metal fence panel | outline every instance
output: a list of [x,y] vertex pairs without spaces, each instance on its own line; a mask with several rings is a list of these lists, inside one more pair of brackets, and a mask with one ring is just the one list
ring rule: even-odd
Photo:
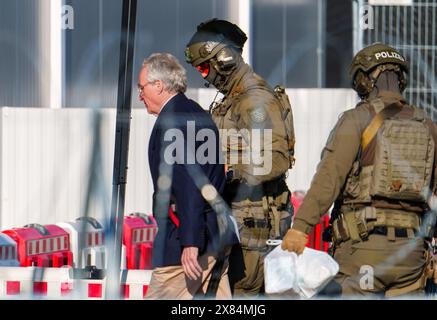
[[405,94],[409,102],[423,109],[436,121],[437,117],[437,84],[436,80],[437,74],[436,57],[437,39],[436,28],[437,0],[413,2],[409,5],[371,5],[369,0],[356,0],[354,12],[355,28],[355,52],[375,42],[382,42],[390,45],[401,51],[407,59],[410,65],[410,71],[408,77],[408,85]]

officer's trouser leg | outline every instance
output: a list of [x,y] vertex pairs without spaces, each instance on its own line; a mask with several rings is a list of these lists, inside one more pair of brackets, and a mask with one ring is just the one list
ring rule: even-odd
[[263,287],[264,281],[264,264],[263,260],[264,256],[264,253],[254,250],[248,250],[244,249],[242,250],[245,268],[244,273],[244,278],[235,283],[234,288],[234,296],[236,297],[240,296],[241,297],[257,296],[260,292]]
[[[288,198],[288,206],[283,210],[277,211],[277,219],[270,214],[266,202],[262,201],[251,201],[247,200],[239,202],[232,202],[232,208],[233,214],[236,219],[239,226],[241,244],[240,259],[234,257],[230,259],[230,278],[235,278],[236,281],[232,280],[234,296],[256,296],[263,291],[264,283],[264,258],[270,248],[267,246],[266,242],[269,238],[273,239],[277,237],[275,230],[278,230],[280,238],[284,235],[290,227],[292,215],[292,208],[290,200]],[[235,271],[242,274],[239,276],[233,276]],[[284,195],[289,196],[288,191]]]
[[[351,240],[341,243],[337,248],[334,257],[339,264],[340,268],[339,272],[334,279],[323,291],[323,295],[360,296],[374,297],[379,296],[383,297],[387,290],[404,288],[413,284],[422,276],[425,264],[425,248],[423,239],[419,238],[411,239],[397,237],[395,241],[389,241],[386,236],[372,234],[367,241],[352,244]],[[424,292],[420,289],[407,293],[412,295]]]

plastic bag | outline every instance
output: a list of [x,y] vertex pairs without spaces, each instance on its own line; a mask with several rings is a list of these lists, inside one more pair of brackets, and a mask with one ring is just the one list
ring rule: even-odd
[[298,258],[296,254],[281,249],[281,246],[278,246],[266,256],[264,260],[264,271],[265,291],[270,294],[281,293],[293,288],[296,281],[296,263]]
[[331,256],[324,252],[307,248],[305,248],[303,254],[299,256],[296,265],[296,285],[294,290],[302,297],[306,298],[310,298],[324,288],[328,283],[339,271],[339,265]]
[[264,258],[265,292],[271,294],[279,294],[291,289],[304,298],[310,298],[323,289],[330,280],[338,273],[339,267],[336,261],[326,253],[321,251],[305,248],[303,253],[298,256],[294,253],[282,250],[280,246],[278,246]]

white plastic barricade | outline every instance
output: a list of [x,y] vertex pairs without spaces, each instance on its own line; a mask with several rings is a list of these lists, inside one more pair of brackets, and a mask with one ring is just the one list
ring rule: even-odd
[[[151,277],[152,271],[150,270],[121,270],[120,279],[120,298],[131,300],[143,300],[147,292]],[[74,284],[74,298],[84,299],[105,299],[106,277],[99,279],[75,279]]]
[[19,263],[17,253],[17,245],[15,241],[11,238],[5,234],[0,233],[0,267],[19,266]]
[[74,299],[99,300],[105,299],[106,278],[101,279],[74,279],[74,291],[72,295],[73,300]]
[[86,218],[77,218],[74,222],[67,222],[57,223],[57,225],[65,230],[69,233],[71,241],[71,250],[73,253],[73,266],[76,268],[84,268],[88,266],[95,266],[99,269],[104,269],[106,266],[106,249],[104,245],[104,230],[100,223],[96,220],[90,217]]
[[19,267],[0,267],[0,298],[26,298],[30,299],[34,296],[44,297],[58,299],[70,294],[73,288],[72,273],[72,269],[68,267],[56,268]]
[[[0,267],[0,299],[33,299],[37,298],[58,299],[67,299],[100,300],[105,299],[106,277],[99,279],[74,279],[72,267],[54,268],[22,267]],[[140,300],[145,298],[150,283],[152,270],[122,270],[120,282],[120,298],[131,300]]]
[[122,296],[126,299],[133,300],[139,300],[144,299],[150,282],[152,271],[150,270],[123,270],[121,276],[121,292]]
[[[100,269],[103,269],[106,263],[106,249],[103,245],[98,247],[90,247],[82,249],[82,267],[89,266],[95,266]],[[85,261],[85,266],[84,264]]]

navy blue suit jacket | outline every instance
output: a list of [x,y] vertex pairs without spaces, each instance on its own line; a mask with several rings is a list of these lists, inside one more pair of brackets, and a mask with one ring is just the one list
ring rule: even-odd
[[[158,232],[154,243],[152,265],[156,267],[181,264],[181,254],[184,246],[194,246],[199,248],[199,254],[216,251],[218,247],[218,231],[217,216],[204,199],[199,188],[206,183],[212,184],[221,195],[225,184],[224,165],[219,162],[221,149],[218,130],[210,115],[195,102],[189,99],[183,94],[179,93],[170,100],[162,109],[152,131],[149,144],[149,162],[154,189],[153,202],[153,212],[158,224]],[[169,217],[168,212],[171,197],[176,206],[177,213],[180,223],[179,229]],[[223,240],[226,245],[238,243],[237,237],[232,234]],[[210,156],[211,163],[205,163],[196,157],[196,153]],[[209,153],[205,151],[206,140],[213,152]],[[205,138],[205,130],[212,134]],[[169,161],[178,158],[176,164]],[[199,139],[195,139],[200,130]],[[199,180],[196,184],[194,177]]]

